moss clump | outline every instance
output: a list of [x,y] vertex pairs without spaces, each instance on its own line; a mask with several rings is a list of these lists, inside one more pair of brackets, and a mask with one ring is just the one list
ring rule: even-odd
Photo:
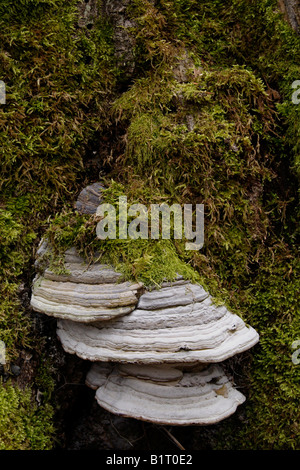
[[31,228],[18,221],[10,211],[0,209],[0,285],[2,296],[0,304],[0,322],[1,320],[0,339],[5,342],[6,347],[7,361],[12,356],[17,355],[17,343],[22,344],[23,347],[30,345],[29,330],[29,320],[27,316],[23,315],[18,296],[18,281],[23,271],[25,263],[28,262],[32,250],[31,245],[36,236]]
[[52,439],[54,434],[54,430],[50,423],[53,416],[53,409],[48,405],[39,408],[32,396],[30,389],[22,390],[17,387],[10,384],[2,384],[0,388],[0,450],[47,450],[51,449],[53,444]]
[[2,178],[0,187],[7,188],[13,184],[18,187],[17,196],[38,192],[43,184],[43,195],[52,200],[68,192],[75,183],[78,171],[82,170],[82,156],[86,142],[105,127],[106,103],[102,96],[109,93],[115,82],[113,61],[112,34],[108,24],[100,18],[92,31],[87,35],[85,30],[75,26],[78,16],[76,0],[66,3],[61,1],[45,2],[26,2],[19,5],[9,0],[5,0],[1,5],[0,18],[2,53],[0,57],[0,65],[1,75],[5,80],[7,92],[7,105],[0,108],[0,120],[2,132],[1,159]]

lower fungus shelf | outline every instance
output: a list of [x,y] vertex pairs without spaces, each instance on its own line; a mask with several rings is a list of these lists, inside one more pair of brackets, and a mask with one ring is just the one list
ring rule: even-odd
[[95,362],[87,376],[87,384],[96,390],[96,399],[99,405],[108,411],[124,417],[128,417],[164,425],[208,425],[216,423],[226,418],[235,412],[237,407],[245,401],[245,396],[235,389],[219,365],[212,364],[197,372],[183,372],[174,368],[143,366],[128,366],[125,373],[123,366],[111,365],[111,369]]

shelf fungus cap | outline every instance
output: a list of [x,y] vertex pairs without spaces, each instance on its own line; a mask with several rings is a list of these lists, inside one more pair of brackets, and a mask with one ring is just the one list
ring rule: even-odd
[[[257,332],[251,327],[246,325],[240,317],[232,313],[224,306],[215,306],[210,296],[204,294],[204,289],[197,285],[186,284],[162,288],[159,293],[163,308],[159,308],[159,304],[155,303],[155,308],[149,309],[151,294],[153,295],[153,301],[157,299],[157,291],[148,292],[141,295],[137,308],[127,315],[107,322],[96,323],[92,325],[83,325],[65,320],[59,320],[57,333],[66,352],[75,354],[84,359],[95,361],[130,363],[140,364],[205,363],[220,362],[255,345],[259,339]],[[190,300],[187,304],[184,292]],[[173,297],[170,297],[170,291],[173,291]],[[181,294],[176,296],[179,288]],[[191,300],[191,291],[193,295]]]
[[70,249],[65,252],[65,269],[63,273],[56,273],[49,266],[45,268],[43,273],[36,276],[33,283],[31,305],[34,310],[47,315],[84,323],[107,320],[130,313],[136,307],[143,284],[122,280],[122,274],[117,272],[110,266],[98,263],[88,264],[77,253],[75,249]]
[[208,425],[216,423],[226,418],[235,412],[237,407],[245,401],[244,395],[234,388],[222,369],[219,365],[210,365],[202,371],[195,373],[183,372],[165,368],[139,365],[130,368],[116,365],[111,372],[103,371],[96,365],[92,367],[94,384],[100,384],[96,392],[96,399],[99,405],[108,411],[124,417],[128,417],[164,425]]

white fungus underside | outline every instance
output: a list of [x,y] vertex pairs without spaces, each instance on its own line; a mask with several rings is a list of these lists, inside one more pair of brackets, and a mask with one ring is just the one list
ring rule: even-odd
[[[178,322],[176,327],[174,320],[172,327],[157,328],[157,324],[151,324],[150,317],[146,323],[143,318],[145,311],[135,310],[135,311],[117,320],[112,321],[110,327],[103,327],[78,324],[74,322],[59,320],[57,333],[64,348],[69,353],[76,354],[81,358],[93,361],[104,361],[138,363],[151,364],[179,362],[220,362],[234,355],[242,352],[252,347],[258,340],[258,333],[251,327],[247,327],[239,317],[228,312],[216,320],[205,321],[205,313],[197,324],[193,316],[190,320],[185,316],[178,316]],[[140,323],[136,322],[135,329],[122,329],[122,325],[133,315],[137,315],[138,311]]]
[[200,373],[184,373],[183,378],[179,383],[162,385],[151,381],[127,376],[121,376],[117,370],[108,375],[96,392],[96,399],[99,405],[112,413],[125,417],[129,417],[164,425],[207,425],[216,423],[235,413],[237,406],[245,402],[245,397],[239,391],[235,390],[221,368],[214,365]]

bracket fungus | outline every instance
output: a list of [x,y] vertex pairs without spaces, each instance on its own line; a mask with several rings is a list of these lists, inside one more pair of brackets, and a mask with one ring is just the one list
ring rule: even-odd
[[125,417],[129,417],[164,425],[207,425],[216,423],[234,413],[237,407],[245,401],[245,396],[235,389],[219,365],[211,364],[198,372],[183,372],[174,368],[152,367],[142,365],[127,367],[115,365],[110,371],[97,363],[92,366],[87,376],[86,384],[96,390],[96,400],[102,407],[111,412]]
[[[130,313],[135,307],[138,301],[139,294],[143,286],[141,283],[122,281],[122,275],[118,273],[110,266],[98,263],[89,264],[77,254],[75,249],[70,249],[65,252],[65,272],[56,274],[48,265],[44,270],[43,274],[38,274],[34,280],[31,301],[31,305],[34,310],[56,317],[83,323],[109,319]],[[47,244],[41,244],[40,257],[47,252]],[[37,267],[39,262],[37,259]]]
[[[223,370],[221,362],[254,346],[259,340],[259,334],[237,315],[232,313],[224,306],[215,305],[211,296],[203,287],[183,279],[179,274],[175,281],[163,282],[160,288],[151,290],[138,282],[124,281],[123,277],[113,267],[96,262],[88,265],[73,247],[65,252],[65,270],[60,273],[54,272],[44,259],[51,247],[43,240],[38,250],[36,264],[37,275],[33,283],[31,306],[35,310],[57,318],[57,334],[65,351],[92,362],[92,366],[86,378],[86,385],[96,391],[96,400],[102,407],[115,414],[161,424],[180,425],[203,425],[215,423],[234,413],[238,405],[245,401],[244,395],[236,389]],[[94,184],[82,191],[76,205],[78,211],[90,214],[95,213],[99,201],[102,185]]]
[[143,364],[200,363],[221,362],[238,353],[245,351],[258,342],[258,333],[251,327],[246,325],[240,317],[228,311],[225,306],[215,306],[210,296],[201,286],[188,283],[178,286],[175,281],[173,286],[152,291],[142,294],[136,307],[130,314],[108,322],[97,322],[92,325],[88,324],[79,324],[65,320],[58,320],[58,335],[65,350],[91,361],[106,361]]

